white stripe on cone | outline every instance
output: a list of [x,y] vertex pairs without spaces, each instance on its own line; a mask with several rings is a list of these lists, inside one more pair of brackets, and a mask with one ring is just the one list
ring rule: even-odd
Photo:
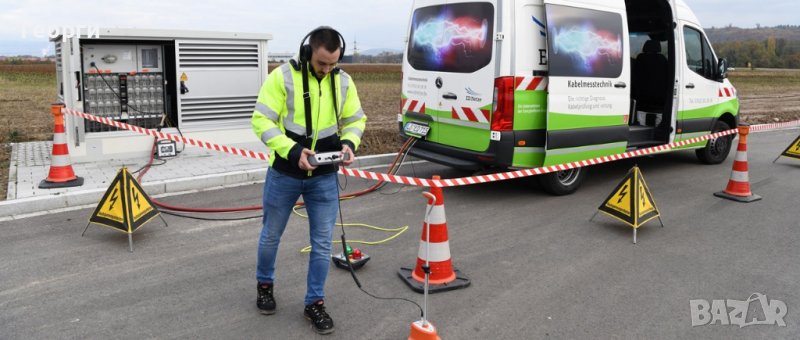
[[731,178],[731,180],[741,182],[749,182],[749,179],[748,172],[734,171],[732,171]]
[[735,158],[736,161],[746,162],[747,160],[747,155],[746,151],[740,151],[736,153]]
[[67,155],[53,155],[51,161],[51,166],[63,167],[64,166],[71,166],[69,156]]
[[64,133],[55,133],[53,139],[53,144],[65,144],[68,142]]
[[430,214],[428,218],[428,222],[435,225],[438,224],[445,224],[446,222],[446,217],[445,212],[444,205],[435,205],[431,210]]
[[[436,243],[430,243],[429,255],[427,259],[431,262],[442,262],[450,259],[449,240],[444,242]],[[428,242],[421,240],[419,249],[418,254],[418,258],[424,261],[426,260],[425,253],[426,255],[426,245]]]

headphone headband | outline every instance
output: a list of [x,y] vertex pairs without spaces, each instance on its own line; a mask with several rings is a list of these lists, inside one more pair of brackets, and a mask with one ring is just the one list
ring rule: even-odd
[[334,32],[340,41],[341,45],[341,52],[338,61],[340,62],[343,58],[345,51],[345,47],[346,45],[344,37],[336,30],[329,26],[320,26],[313,30],[306,35],[301,41],[299,52],[300,63],[310,61],[312,52],[313,52],[310,44],[306,44],[306,41],[310,39],[310,37],[316,33],[321,31],[328,30]]

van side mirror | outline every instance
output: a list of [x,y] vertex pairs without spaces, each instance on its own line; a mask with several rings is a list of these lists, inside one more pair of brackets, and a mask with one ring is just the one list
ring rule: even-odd
[[718,79],[721,80],[726,79],[727,77],[728,68],[727,64],[727,60],[723,58],[719,58],[718,63]]

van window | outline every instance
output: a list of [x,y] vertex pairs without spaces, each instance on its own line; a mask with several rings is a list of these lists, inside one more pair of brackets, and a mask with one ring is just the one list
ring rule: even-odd
[[667,52],[668,50],[668,42],[653,38],[650,33],[646,32],[631,32],[629,35],[629,40],[631,55],[631,59],[636,59],[637,56],[643,52],[644,46],[645,43],[650,40],[658,40],[661,46],[659,54],[663,55],[664,57],[668,58]]
[[612,78],[619,77],[622,71],[623,57],[622,19],[621,14],[580,8],[556,5],[548,5],[546,11],[548,26],[548,32],[550,75],[557,76],[597,77]]
[[481,69],[490,63],[492,58],[494,15],[494,8],[492,4],[487,2],[472,2],[431,6],[419,8],[413,12],[409,39],[407,58],[410,65],[416,70],[462,73],[471,73]]
[[714,71],[716,67],[716,63],[710,46],[700,31],[687,26],[684,29],[684,38],[686,49],[686,53],[687,65],[689,69],[702,76],[708,79],[714,79]]

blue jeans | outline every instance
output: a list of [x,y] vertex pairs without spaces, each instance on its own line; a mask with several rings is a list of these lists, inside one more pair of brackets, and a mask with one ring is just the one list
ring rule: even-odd
[[305,306],[324,298],[324,287],[331,260],[332,234],[338,211],[338,195],[336,173],[317,176],[306,179],[299,179],[285,175],[270,167],[267,173],[263,193],[263,225],[259,240],[256,276],[259,283],[273,283],[275,276],[275,261],[280,240],[292,211],[292,208],[302,194],[309,219],[309,235],[311,247],[307,277],[307,292],[304,300]]

